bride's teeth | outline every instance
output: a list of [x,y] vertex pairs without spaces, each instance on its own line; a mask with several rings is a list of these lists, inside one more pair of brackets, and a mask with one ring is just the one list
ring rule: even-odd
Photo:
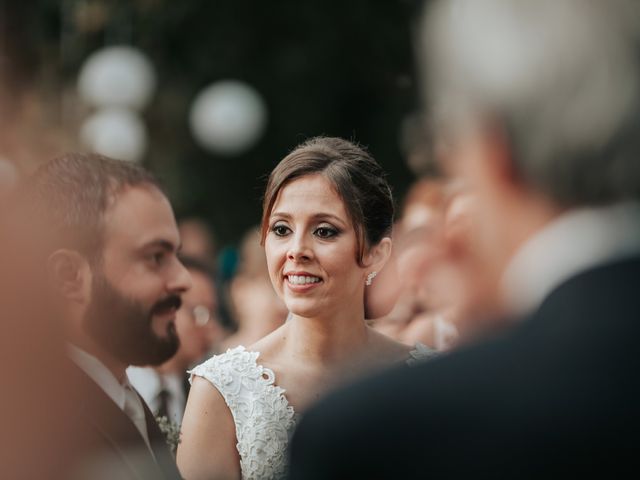
[[305,276],[293,275],[289,275],[288,278],[289,282],[293,284],[301,285],[313,283],[317,283],[321,280],[317,277]]

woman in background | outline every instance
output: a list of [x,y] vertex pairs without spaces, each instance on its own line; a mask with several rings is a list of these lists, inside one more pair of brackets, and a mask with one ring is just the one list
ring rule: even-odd
[[414,183],[407,194],[402,210],[402,216],[396,226],[396,232],[394,253],[374,287],[367,292],[367,317],[374,319],[371,323],[376,330],[408,345],[422,343],[438,351],[448,349],[455,341],[457,334],[455,326],[451,322],[451,313],[455,306],[455,285],[451,285],[444,269],[440,268],[445,244],[447,202],[450,196],[449,186],[445,181],[437,179],[422,179]]

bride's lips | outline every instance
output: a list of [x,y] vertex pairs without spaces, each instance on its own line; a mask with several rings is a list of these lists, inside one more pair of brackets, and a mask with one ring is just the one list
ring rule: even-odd
[[323,283],[322,278],[309,272],[299,271],[292,271],[284,274],[284,281],[288,289],[296,293],[302,293],[307,292],[316,288]]

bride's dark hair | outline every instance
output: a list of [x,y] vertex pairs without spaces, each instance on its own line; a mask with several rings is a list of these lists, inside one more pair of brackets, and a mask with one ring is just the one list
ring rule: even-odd
[[263,202],[262,231],[261,239],[263,244],[269,228],[269,218],[279,193],[286,185],[294,180],[308,175],[319,174],[325,177],[332,185],[345,204],[345,208],[356,232],[357,244],[356,260],[361,264],[366,248],[377,244],[385,237],[391,235],[394,213],[394,205],[391,190],[387,182],[385,173],[379,165],[365,149],[357,144],[340,138],[330,137],[315,137],[298,146],[278,164],[269,177]]

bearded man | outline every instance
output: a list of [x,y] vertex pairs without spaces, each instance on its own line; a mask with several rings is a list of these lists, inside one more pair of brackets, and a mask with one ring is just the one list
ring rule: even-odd
[[79,442],[83,448],[78,476],[96,478],[180,478],[173,459],[151,413],[127,378],[126,368],[131,365],[160,365],[173,356],[180,345],[175,327],[175,315],[181,304],[181,296],[191,285],[190,275],[177,258],[180,239],[171,205],[154,178],[139,166],[93,154],[68,154],[42,165],[35,173],[28,186],[34,206],[34,219],[47,228],[45,261],[58,315],[64,329],[77,388],[74,396],[82,437]]

